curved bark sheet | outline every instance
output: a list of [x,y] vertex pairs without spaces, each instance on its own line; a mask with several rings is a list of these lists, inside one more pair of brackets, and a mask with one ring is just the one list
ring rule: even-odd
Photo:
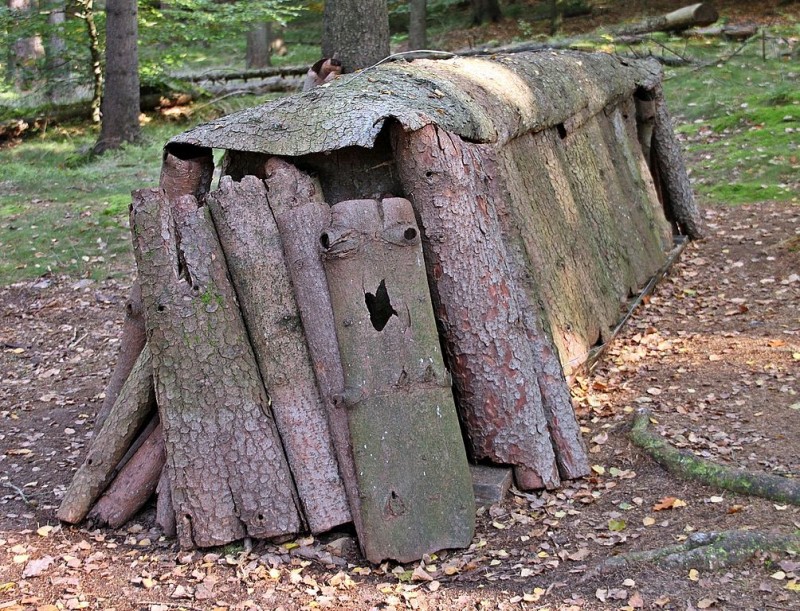
[[131,223],[146,315],[149,346],[152,352],[155,386],[166,446],[172,495],[180,543],[185,547],[219,545],[247,536],[263,538],[299,532],[301,526],[292,480],[232,287],[227,277],[224,256],[215,235],[208,208],[198,208],[195,197],[185,196],[169,202],[163,189],[134,191]]
[[406,192],[411,198],[424,232],[425,252],[437,317],[440,324],[464,424],[475,458],[513,465],[518,485],[524,489],[555,488],[560,482],[537,378],[536,356],[529,340],[519,296],[521,292],[510,269],[510,262],[489,184],[494,172],[487,164],[489,149],[484,147],[483,154],[475,147],[464,144],[458,136],[432,126],[407,134],[398,129],[393,132],[397,164]]
[[337,341],[333,313],[320,251],[319,237],[331,224],[331,208],[323,200],[322,192],[318,182],[286,161],[272,157],[263,166],[266,178],[268,204],[280,232],[285,260],[304,329],[305,337],[320,392],[328,417],[328,423],[348,501],[351,514],[357,533],[362,532],[358,488],[349,431],[347,411],[333,399],[342,395],[344,388],[344,377]]
[[475,506],[470,474],[446,370],[443,363],[427,283],[420,240],[411,204],[405,199],[391,198],[382,200],[349,200],[333,206],[332,226],[321,238],[345,380],[344,401],[348,414],[361,500],[362,529],[358,540],[367,559],[374,563],[390,557],[404,563],[444,548],[467,547],[473,535]]
[[284,257],[278,228],[267,204],[267,192],[263,182],[254,176],[246,176],[238,183],[227,177],[221,178],[219,189],[208,194],[206,201],[211,211],[262,376],[271,400],[273,412],[310,530],[319,533],[349,522],[351,518],[330,436],[325,410],[319,393]]
[[561,123],[580,112],[594,114],[611,102],[631,95],[639,85],[648,86],[659,79],[661,69],[656,62],[625,60],[611,55],[548,51],[481,58],[459,58],[386,64],[336,79],[332,84],[229,115],[195,128],[173,138],[167,147],[183,144],[287,156],[297,156],[355,146],[371,148],[387,120],[396,118],[407,130],[417,130],[429,124],[436,124],[468,141],[504,143],[525,132],[536,131]]

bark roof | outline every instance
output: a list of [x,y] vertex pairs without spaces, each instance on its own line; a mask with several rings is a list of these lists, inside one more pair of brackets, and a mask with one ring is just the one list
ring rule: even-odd
[[407,130],[417,130],[432,122],[468,141],[501,144],[527,131],[537,131],[562,123],[577,114],[595,114],[608,104],[629,96],[640,86],[650,89],[662,76],[657,62],[629,60],[606,54],[568,51],[545,51],[486,57],[389,63],[337,78],[333,83],[222,117],[176,136],[168,144],[189,144],[208,147],[289,156],[297,156],[334,150],[350,146],[371,147],[387,120],[398,120]]

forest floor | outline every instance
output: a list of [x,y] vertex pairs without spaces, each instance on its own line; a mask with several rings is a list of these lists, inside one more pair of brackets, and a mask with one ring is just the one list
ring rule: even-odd
[[[573,393],[593,465],[593,475],[549,494],[512,494],[504,503],[479,511],[477,532],[471,549],[442,553],[419,565],[369,565],[359,557],[351,533],[343,532],[277,546],[257,541],[251,551],[240,544],[202,552],[182,552],[154,526],[152,507],[120,531],[59,526],[54,513],[75,469],[82,461],[92,436],[93,420],[116,357],[130,275],[108,281],[53,274],[0,287],[0,610],[102,609],[168,611],[180,609],[541,609],[800,609],[800,558],[762,552],[741,566],[700,572],[642,563],[592,577],[593,568],[610,556],[680,543],[693,533],[740,529],[793,534],[800,529],[800,508],[719,491],[673,478],[628,441],[627,427],[637,406],[648,406],[654,413],[654,430],[672,444],[718,463],[795,477],[800,476],[800,212],[796,174],[781,198],[731,208],[703,198],[709,238],[689,245],[676,265],[632,318],[592,375],[575,379]],[[743,136],[755,126],[744,121],[727,134],[699,125],[684,132],[691,170],[722,163],[725,149],[712,149],[722,139]],[[119,268],[133,270],[130,255],[119,252]],[[717,8],[735,11],[747,3],[723,2]],[[730,176],[754,164],[748,156]],[[455,33],[453,47],[467,35]]]

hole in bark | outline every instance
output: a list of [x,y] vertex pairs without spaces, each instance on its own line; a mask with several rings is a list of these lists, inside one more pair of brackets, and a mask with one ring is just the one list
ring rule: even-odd
[[160,305],[157,306],[157,310],[160,312],[162,312],[166,310],[166,306],[160,304]]
[[264,519],[264,518],[263,514],[258,513],[257,518],[259,521],[263,521]]
[[370,315],[370,319],[373,326],[379,332],[383,330],[391,317],[392,315],[397,316],[397,313],[392,306],[389,297],[385,284],[385,280],[382,279],[375,294],[365,293],[365,302]]
[[328,249],[330,246],[330,239],[328,234],[327,233],[323,233],[320,237],[320,242],[323,248]]
[[93,463],[94,462],[93,459],[89,458],[86,461],[86,465],[89,466],[91,466]]
[[430,171],[426,171],[425,176],[428,178],[432,177],[434,174],[434,172]]
[[563,123],[559,123],[556,127],[559,136],[562,140],[566,138],[567,136],[567,131]]
[[404,235],[405,239],[410,241],[414,239],[417,235],[417,232],[415,228],[409,227],[404,231]]

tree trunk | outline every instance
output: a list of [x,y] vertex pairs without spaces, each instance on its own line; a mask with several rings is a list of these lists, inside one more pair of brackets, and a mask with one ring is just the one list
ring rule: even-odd
[[211,210],[231,277],[264,383],[271,400],[271,406],[307,521],[312,533],[319,533],[352,521],[331,440],[324,406],[319,394],[283,252],[278,228],[272,215],[266,210],[267,192],[262,181],[254,176],[245,176],[239,183],[228,177],[221,178],[219,189],[208,194],[206,201]]
[[65,56],[67,50],[64,33],[66,14],[63,0],[50,0],[46,3],[49,9],[48,22],[50,30],[45,46],[45,74],[47,81],[48,98],[52,101],[57,100],[62,94],[69,93],[65,77],[69,70],[68,60]]
[[90,57],[90,64],[92,84],[91,117],[93,123],[100,123],[101,115],[101,102],[104,84],[102,64],[102,56],[99,35],[94,16],[94,0],[76,0],[77,4],[81,9],[78,17],[84,21],[86,29],[88,50]]
[[331,208],[324,202],[319,184],[290,164],[274,156],[267,162],[265,168],[268,203],[279,230],[283,246],[285,260],[304,329],[305,339],[313,365],[316,379],[327,413],[330,432],[337,455],[340,472],[348,498],[351,516],[357,532],[362,532],[360,501],[349,431],[347,410],[333,400],[344,393],[344,377],[336,337],[335,326],[329,292],[320,288],[328,287],[319,248],[319,237],[331,224]]
[[108,0],[106,8],[106,79],[102,105],[102,124],[100,137],[94,148],[95,153],[101,153],[106,150],[118,148],[123,142],[136,142],[140,135],[139,115],[140,111],[138,63],[138,39],[137,6],[136,0]]
[[409,0],[409,50],[425,49],[427,45],[427,30],[426,26],[427,10],[427,0]]
[[[14,39],[12,34],[11,40],[13,41],[8,48],[7,79],[16,83],[18,88],[25,88],[32,83],[36,73],[36,61],[44,57],[45,53],[40,34],[29,37]],[[31,15],[36,8],[36,3],[32,0],[8,0],[8,8],[10,13],[20,15]]]
[[556,488],[560,483],[539,388],[533,350],[524,321],[524,312],[518,301],[521,289],[508,274],[509,263],[500,226],[488,186],[493,170],[486,165],[490,148],[483,147],[486,157],[454,135],[432,125],[408,134],[397,128],[393,133],[395,157],[405,191],[411,198],[422,225],[425,253],[437,313],[466,432],[475,458],[514,466],[518,485],[523,489]]
[[155,491],[165,462],[165,451],[162,428],[159,423],[119,473],[89,514],[88,518],[113,528],[118,528],[134,517],[150,498]]
[[246,58],[246,69],[258,69],[271,66],[272,25],[271,21],[254,25],[252,29],[248,31],[247,35]]
[[57,513],[59,520],[75,524],[83,520],[94,502],[110,482],[115,469],[144,424],[155,410],[155,400],[152,379],[152,363],[150,351],[146,346],[141,352],[102,428],[96,433],[83,464],[74,475],[71,485],[64,497]]
[[163,534],[168,537],[173,537],[177,534],[176,519],[175,513],[172,501],[170,479],[168,471],[168,466],[164,464],[156,490],[157,494],[156,517],[156,522],[162,530]]
[[719,16],[715,8],[710,3],[698,3],[677,10],[664,15],[648,19],[636,24],[612,29],[613,33],[620,35],[637,35],[657,31],[680,31],[696,26],[707,26],[717,21]]
[[497,22],[502,18],[502,13],[497,0],[470,0],[472,11],[472,21],[473,25],[479,25],[486,21]]
[[141,298],[141,289],[137,281],[132,286],[130,296],[125,307],[126,314],[120,341],[120,351],[115,368],[105,390],[105,397],[102,405],[95,418],[95,430],[100,430],[114,404],[121,389],[128,377],[146,342],[145,324]]
[[335,57],[342,61],[343,72],[351,72],[374,64],[389,55],[389,26],[387,0],[325,0],[322,45],[322,52],[325,57]]
[[199,208],[193,195],[170,200],[162,189],[134,191],[131,221],[153,365],[157,400],[166,443],[172,496],[180,542],[184,547],[221,545],[246,536],[266,538],[298,532],[301,527],[292,480],[232,287],[228,280],[224,255],[217,240],[207,208]]
[[561,30],[562,16],[562,9],[560,0],[548,0],[549,10],[550,32],[550,36],[554,36]]
[[471,480],[447,373],[442,360],[413,209],[407,199],[391,198],[382,200],[350,200],[332,206],[332,226],[320,236],[345,379],[344,405],[347,409],[361,499],[362,531],[358,533],[362,552],[370,562],[391,558],[404,563],[441,549],[467,546],[474,532],[474,500]]

